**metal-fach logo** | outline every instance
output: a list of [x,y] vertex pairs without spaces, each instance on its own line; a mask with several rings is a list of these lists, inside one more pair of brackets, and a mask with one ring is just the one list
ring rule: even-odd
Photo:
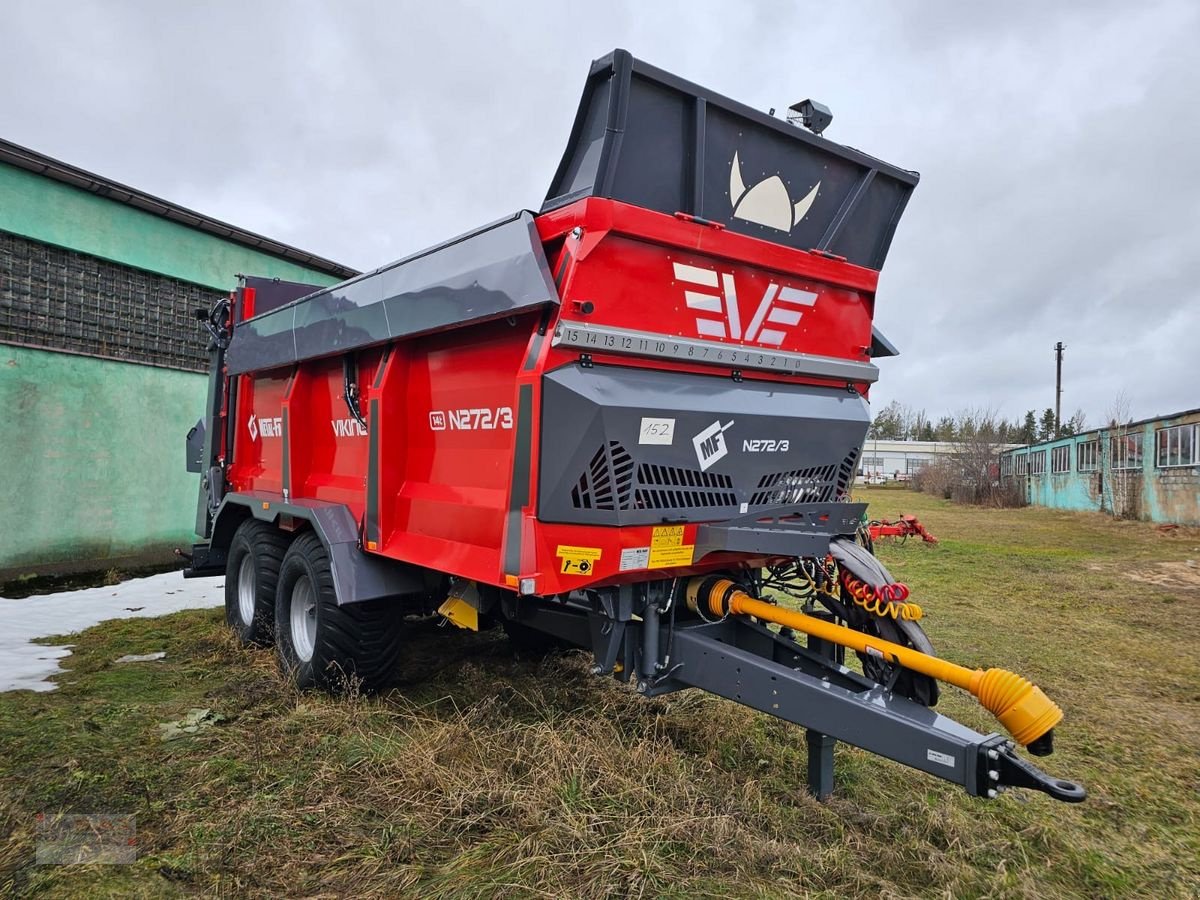
[[248,427],[252,441],[257,440],[260,434],[264,438],[279,438],[282,434],[282,417],[265,417],[260,419],[253,413],[249,418]]
[[728,454],[728,448],[723,433],[734,424],[733,419],[723,425],[718,420],[691,438],[702,471],[705,471]]
[[743,329],[735,279],[733,274],[675,262],[673,266],[675,278],[683,283],[705,287],[708,291],[684,290],[685,304],[696,312],[696,331],[700,336],[722,338],[776,347],[780,346],[787,335],[787,330],[799,324],[805,307],[813,307],[818,297],[816,293],[772,283],[768,285],[748,325]]

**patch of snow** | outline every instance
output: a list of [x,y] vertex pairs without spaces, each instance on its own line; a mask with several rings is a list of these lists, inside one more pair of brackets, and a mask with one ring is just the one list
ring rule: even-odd
[[47,679],[63,672],[58,661],[70,654],[71,645],[53,646],[32,643],[33,639],[51,635],[72,634],[109,620],[156,617],[186,609],[220,607],[224,602],[224,580],[219,578],[184,579],[181,572],[170,572],[149,577],[129,580],[116,585],[14,599],[0,597],[0,615],[5,626],[0,630],[0,691],[20,690],[53,691],[58,687]]

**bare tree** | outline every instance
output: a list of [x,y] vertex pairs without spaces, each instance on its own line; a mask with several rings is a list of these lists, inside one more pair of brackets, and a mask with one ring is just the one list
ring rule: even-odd
[[964,503],[995,505],[1021,505],[1023,494],[1013,480],[1002,481],[999,476],[999,455],[1005,443],[1002,422],[993,408],[971,408],[960,412],[956,418],[954,448],[949,456],[923,470],[915,485],[918,489]]
[[1086,416],[1082,408],[1077,408],[1073,415],[1064,423],[1062,423],[1060,430],[1060,435],[1073,435],[1083,433],[1086,429]]
[[1101,507],[1115,517],[1125,517],[1136,516],[1136,488],[1140,481],[1140,469],[1135,470],[1128,465],[1132,449],[1129,426],[1131,422],[1131,404],[1127,392],[1121,391],[1115,397],[1106,412],[1109,427],[1100,434],[1101,445],[1100,450],[1102,479]]

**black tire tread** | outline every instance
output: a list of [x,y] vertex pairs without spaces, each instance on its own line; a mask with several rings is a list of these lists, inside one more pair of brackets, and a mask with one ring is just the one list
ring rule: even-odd
[[[270,646],[274,637],[275,595],[282,563],[290,543],[289,536],[272,524],[251,518],[239,525],[231,542],[226,575],[226,620],[245,646]],[[254,621],[248,629],[242,622],[237,600],[237,579],[244,545],[245,551],[256,555],[256,596]]]
[[[401,657],[404,622],[399,605],[386,599],[338,606],[328,554],[316,532],[306,531],[296,538],[287,554],[303,559],[306,563],[283,563],[289,570],[280,582],[277,615],[287,608],[283,592],[285,588],[290,592],[292,566],[307,564],[306,571],[313,577],[318,599],[317,631],[310,672],[304,672],[298,682],[304,688],[309,680],[313,686],[336,692],[356,687],[367,692],[377,691],[386,686],[395,675]],[[286,671],[296,668],[295,661],[285,658],[286,645],[280,642],[281,661]]]

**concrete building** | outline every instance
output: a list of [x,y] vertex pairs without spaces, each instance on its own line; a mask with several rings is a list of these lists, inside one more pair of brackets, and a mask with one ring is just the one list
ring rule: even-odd
[[357,273],[352,269],[202,215],[0,139],[0,410],[0,578],[51,568],[94,568],[167,557],[170,548],[192,542],[198,477],[184,472],[184,437],[201,413],[205,400],[205,339],[192,313],[231,290],[240,272],[326,286]]
[[1118,427],[1099,429],[1006,452],[1001,458],[1001,478],[1021,480],[1030,504],[1070,510],[1104,511],[1155,522],[1200,525],[1200,408],[1173,415],[1142,420]]
[[947,442],[912,441],[868,438],[865,443],[858,473],[858,482],[885,480],[907,480],[918,471],[939,457],[947,456],[955,451],[955,444]]

